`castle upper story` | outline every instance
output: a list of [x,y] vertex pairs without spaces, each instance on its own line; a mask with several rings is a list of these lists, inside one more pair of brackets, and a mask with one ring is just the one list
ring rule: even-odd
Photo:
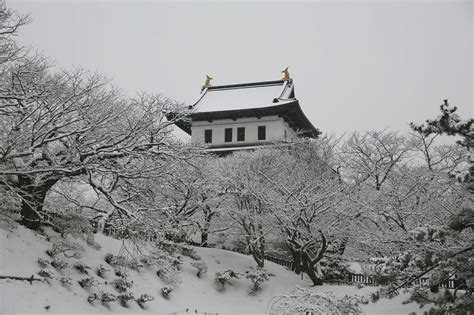
[[179,127],[191,136],[192,141],[205,144],[209,151],[221,152],[248,149],[265,144],[288,140],[298,137],[306,137],[315,138],[321,133],[312,124],[305,115],[295,95],[294,81],[285,72],[285,78],[281,80],[213,86],[209,82],[213,79],[208,76],[197,101],[189,107],[194,111],[190,115],[189,120],[176,123]]

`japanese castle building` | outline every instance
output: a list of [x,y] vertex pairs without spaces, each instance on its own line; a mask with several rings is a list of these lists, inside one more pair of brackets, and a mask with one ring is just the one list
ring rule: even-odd
[[278,141],[283,141],[300,136],[315,138],[321,133],[312,124],[304,114],[296,97],[293,80],[289,78],[288,69],[284,69],[285,78],[281,80],[214,86],[209,85],[212,78],[208,76],[198,100],[189,107],[196,110],[190,114],[190,121],[183,121],[176,123],[180,128],[191,136],[192,141],[206,144],[209,151],[223,154],[238,150],[254,148],[259,145],[268,144]]

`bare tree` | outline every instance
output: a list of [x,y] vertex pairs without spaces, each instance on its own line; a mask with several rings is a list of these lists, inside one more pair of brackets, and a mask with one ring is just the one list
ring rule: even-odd
[[225,231],[229,228],[227,224],[219,225],[215,224],[215,219],[221,215],[223,202],[224,202],[225,187],[222,187],[218,172],[218,159],[211,156],[208,156],[198,163],[203,166],[201,170],[202,177],[198,183],[199,187],[198,199],[199,211],[193,218],[194,222],[199,228],[201,235],[200,245],[205,247],[208,246],[209,236],[216,233]]
[[426,166],[431,172],[439,171],[455,175],[455,173],[462,165],[466,160],[466,148],[458,145],[437,145],[438,134],[434,134],[427,135],[419,131],[413,131],[410,135],[409,140],[409,144],[414,152],[420,153],[423,157],[423,161],[422,165]]
[[342,150],[343,152],[344,168],[346,172],[346,176],[350,177],[357,182],[362,182],[371,184],[376,190],[380,190],[383,185],[397,166],[402,164],[408,156],[411,149],[404,137],[400,136],[393,132],[388,132],[371,131],[361,134],[356,132],[351,135],[344,145]]
[[269,224],[269,213],[270,209],[259,193],[263,188],[264,182],[259,173],[263,171],[276,171],[275,156],[270,151],[264,150],[258,150],[251,152],[243,152],[237,153],[221,161],[219,169],[221,178],[220,183],[225,189],[226,202],[224,206],[229,217],[240,228],[245,240],[246,246],[259,267],[264,267],[265,247],[265,237],[272,228],[271,224]]
[[333,165],[329,162],[331,145],[324,145],[324,141],[314,142],[302,140],[295,143],[278,144],[270,148],[266,148],[253,152],[236,154],[225,162],[223,177],[227,182],[229,194],[234,202],[230,212],[231,216],[239,225],[243,231],[249,248],[257,263],[263,265],[265,237],[270,231],[280,230],[293,257],[295,272],[306,272],[315,285],[321,285],[324,278],[320,265],[322,259],[327,257],[332,250],[337,240],[341,240],[347,235],[344,220],[349,217],[343,208],[343,184]]
[[[429,286],[414,287],[410,300],[423,304],[433,303],[444,311],[465,311],[467,305],[472,305],[472,263],[470,258],[473,252],[472,213],[473,198],[469,188],[470,180],[469,169],[472,173],[472,163],[468,159],[472,141],[472,120],[463,120],[446,103],[441,106],[442,115],[422,125],[412,124],[413,133],[407,145],[411,148],[412,155],[394,166],[379,189],[374,189],[375,185],[363,185],[363,181],[351,180],[347,182],[354,187],[354,193],[346,196],[358,213],[356,221],[361,231],[357,238],[360,249],[367,251],[369,256],[380,255],[385,277],[390,277],[389,286],[381,290],[373,297],[392,296],[398,293],[401,288],[418,280],[422,277],[429,277]],[[431,298],[429,291],[436,290],[445,280],[452,279],[454,275],[467,281],[459,281],[457,289],[447,295],[441,294],[435,299]],[[437,135],[444,133],[445,127],[449,135],[460,134],[463,138],[458,147],[436,144]],[[399,147],[394,156],[400,156],[404,151],[405,147]],[[457,295],[459,289],[466,290],[467,294]],[[358,171],[353,167],[351,175]],[[363,175],[365,169],[361,167]]]
[[[35,58],[26,60],[13,66],[8,73],[8,80],[3,80],[2,92],[0,96],[0,173],[2,185],[15,192],[21,200],[21,213],[25,224],[30,227],[37,228],[41,219],[43,204],[48,192],[60,179],[78,176],[87,176],[89,184],[112,204],[115,210],[130,218],[134,217],[133,211],[128,210],[115,200],[112,193],[124,180],[152,176],[163,168],[164,161],[180,156],[181,146],[169,141],[172,122],[166,119],[166,113],[170,111],[178,113],[183,111],[178,105],[166,98],[143,94],[133,99],[127,99],[104,78],[98,75],[92,75],[82,70],[71,72],[64,71],[52,73],[44,62],[39,62]],[[110,210],[103,218],[112,215]]]
[[262,173],[261,174],[268,184],[266,201],[272,210],[272,214],[278,227],[286,238],[286,243],[293,257],[294,268],[297,273],[304,272],[308,275],[315,285],[321,285],[324,279],[324,275],[321,269],[321,261],[334,251],[336,242],[347,237],[347,227],[344,222],[350,218],[350,214],[346,209],[343,202],[344,187],[333,167],[325,150],[328,146],[324,145],[323,141],[317,142],[300,142],[282,148],[278,155],[280,160],[286,154],[285,163],[278,168],[279,172],[273,176]]
[[17,44],[14,38],[18,33],[19,29],[31,21],[29,15],[21,15],[7,8],[5,2],[2,0],[0,3],[0,69],[5,72],[5,67],[9,64],[18,60],[25,55],[25,49]]

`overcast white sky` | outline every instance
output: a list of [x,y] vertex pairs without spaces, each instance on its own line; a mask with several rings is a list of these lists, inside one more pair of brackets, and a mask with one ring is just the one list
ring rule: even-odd
[[30,13],[35,21],[23,29],[19,38],[21,42],[33,46],[56,62],[58,66],[68,68],[79,66],[102,73],[112,78],[114,83],[131,94],[137,91],[160,93],[182,102],[191,103],[197,98],[206,73],[214,76],[214,85],[280,79],[282,69],[288,66],[295,83],[296,94],[305,113],[315,126],[323,131],[340,133],[355,130],[389,128],[407,131],[409,121],[420,122],[439,114],[439,106],[446,97],[466,117],[473,117],[474,105],[473,98],[474,10],[472,1],[387,1],[275,2],[271,1],[222,3],[214,2],[110,1],[7,1],[7,5],[23,13]]

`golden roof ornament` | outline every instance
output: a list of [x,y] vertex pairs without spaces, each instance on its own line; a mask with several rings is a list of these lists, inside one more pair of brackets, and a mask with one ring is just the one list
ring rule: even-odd
[[206,74],[206,79],[204,85],[203,84],[203,89],[206,88],[210,87],[211,86],[210,81],[214,79],[211,76],[207,75]]
[[290,67],[286,67],[283,71],[280,72],[283,73],[284,73],[284,77],[283,80],[290,80],[290,75],[288,69]]

